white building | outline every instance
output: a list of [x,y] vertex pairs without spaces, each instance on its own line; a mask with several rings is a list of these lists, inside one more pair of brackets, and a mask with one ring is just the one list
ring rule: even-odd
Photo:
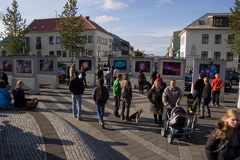
[[229,25],[229,21],[228,17],[229,13],[208,13],[203,16],[192,23],[182,30],[183,31],[179,34],[180,38],[180,57],[186,58],[186,67],[193,67],[193,59],[202,59],[223,60],[227,60],[227,69],[236,69],[237,71],[238,65],[238,56],[234,56],[231,52],[229,46],[231,42],[232,38],[230,31]]
[[[71,56],[68,51],[61,47],[61,37],[58,31],[58,26],[57,28],[56,23],[59,18],[53,18],[51,19],[35,19],[30,25],[30,32],[26,34],[28,44],[29,48],[29,52],[30,54],[46,56],[57,56],[59,62],[67,63],[71,63]],[[87,35],[87,40],[84,46],[85,50],[82,54],[80,51],[74,54],[74,61],[76,57],[90,56],[96,57],[96,62],[99,64],[108,64],[108,55],[111,55],[112,51],[112,42],[113,38],[111,34],[94,22],[90,20],[90,16],[85,17],[81,16],[80,19],[84,20],[84,31],[83,35]]]

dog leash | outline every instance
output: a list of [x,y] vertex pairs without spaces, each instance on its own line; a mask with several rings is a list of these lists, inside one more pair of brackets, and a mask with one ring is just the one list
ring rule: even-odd
[[132,104],[134,107],[135,111],[139,111],[135,108],[137,107],[135,105],[132,100]]

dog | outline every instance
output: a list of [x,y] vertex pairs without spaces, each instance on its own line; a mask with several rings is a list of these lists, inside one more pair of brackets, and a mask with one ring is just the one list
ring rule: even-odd
[[143,110],[141,107],[139,110],[131,115],[129,119],[132,121],[134,121],[135,120],[137,124],[138,122],[138,120],[140,116],[143,111]]

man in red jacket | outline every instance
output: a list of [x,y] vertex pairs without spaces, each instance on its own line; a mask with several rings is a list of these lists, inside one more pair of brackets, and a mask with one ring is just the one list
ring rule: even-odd
[[221,78],[219,78],[219,74],[217,72],[215,75],[216,78],[212,81],[212,85],[211,86],[213,91],[212,92],[212,103],[215,107],[215,101],[218,107],[219,105],[219,100],[220,90],[223,86],[223,82]]

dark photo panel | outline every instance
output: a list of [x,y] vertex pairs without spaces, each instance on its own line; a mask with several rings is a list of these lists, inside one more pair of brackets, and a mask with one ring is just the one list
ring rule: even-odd
[[136,61],[135,64],[135,72],[139,72],[140,68],[143,72],[150,72],[150,61]]

